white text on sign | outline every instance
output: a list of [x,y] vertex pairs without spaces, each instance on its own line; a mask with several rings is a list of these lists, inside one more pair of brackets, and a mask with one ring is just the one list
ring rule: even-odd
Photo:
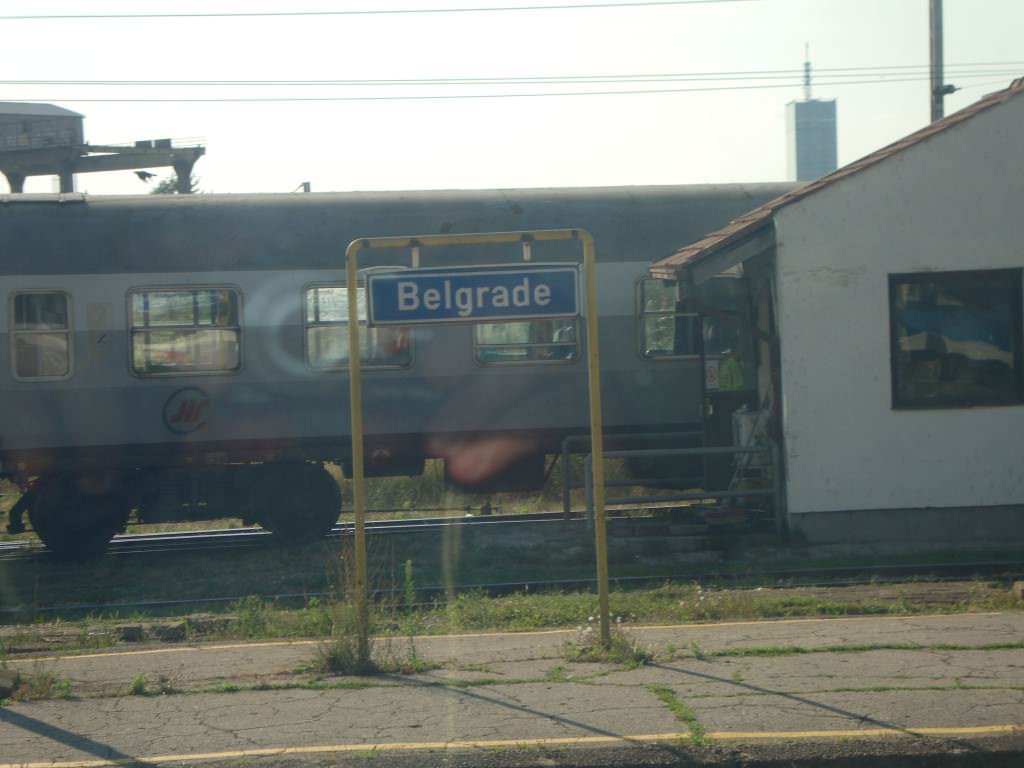
[[575,265],[544,264],[467,267],[428,268],[371,273],[367,278],[370,324],[390,324],[405,325],[417,323],[506,321],[578,316],[579,312],[578,270]]
[[426,288],[422,290],[417,283],[409,281],[398,281],[398,311],[414,312],[423,308],[430,311],[454,309],[459,317],[470,317],[483,309],[531,308],[544,309],[551,303],[551,288],[543,283],[531,285],[530,277],[524,277],[520,283],[510,288],[500,285],[495,286],[479,285],[453,288],[450,280],[444,280],[440,288]]

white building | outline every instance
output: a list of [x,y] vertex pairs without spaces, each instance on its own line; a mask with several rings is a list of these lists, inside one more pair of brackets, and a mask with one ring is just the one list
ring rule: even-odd
[[813,542],[1024,540],[1024,359],[1022,355],[1022,273],[1024,269],[1024,77],[1007,88],[862,159],[768,203],[652,266],[655,277],[679,278],[682,292],[741,262],[748,279],[762,336],[757,357],[758,383],[772,435],[781,443],[788,527]]

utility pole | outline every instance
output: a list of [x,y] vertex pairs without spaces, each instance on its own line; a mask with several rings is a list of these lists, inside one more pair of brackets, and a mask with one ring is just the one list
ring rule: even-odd
[[930,44],[930,115],[931,123],[944,118],[944,96],[952,93],[957,89],[953,86],[945,84],[943,70],[943,11],[942,0],[929,0]]

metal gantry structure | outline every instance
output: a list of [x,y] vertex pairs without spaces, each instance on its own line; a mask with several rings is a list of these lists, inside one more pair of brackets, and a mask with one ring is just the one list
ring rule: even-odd
[[177,143],[171,139],[143,140],[128,144],[89,144],[84,139],[83,118],[81,114],[49,104],[1,102],[0,107],[0,172],[6,177],[11,193],[23,193],[26,178],[33,176],[58,176],[60,194],[74,193],[74,178],[75,174],[166,167],[173,168],[177,177],[176,191],[181,194],[192,193],[191,176],[194,165],[205,153],[205,148],[197,142]]

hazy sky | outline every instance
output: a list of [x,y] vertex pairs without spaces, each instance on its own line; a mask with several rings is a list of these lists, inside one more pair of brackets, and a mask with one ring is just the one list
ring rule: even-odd
[[[799,71],[807,42],[817,75],[814,96],[838,99],[840,164],[846,163],[923,125],[928,120],[928,0],[742,0],[702,4],[453,13],[278,17],[34,20],[0,19],[5,51],[0,100],[42,99],[84,113],[87,141],[109,143],[166,137],[202,137],[209,153],[195,167],[203,190],[288,192],[307,180],[315,191],[771,181],[785,179],[784,106],[802,95]],[[964,88],[946,100],[948,113],[1006,84],[1024,69],[1024,3],[1019,0],[945,0],[946,80]],[[149,13],[415,9],[571,4],[581,0],[3,0],[0,15],[78,13]],[[11,81],[414,80],[445,78],[562,78],[596,76],[613,82],[438,85],[16,85]],[[296,102],[179,102],[83,101],[93,99],[440,96],[463,94],[489,98]],[[148,189],[132,172],[79,175],[77,188],[92,193],[142,193]],[[640,90],[677,91],[645,94],[495,98],[491,95]],[[52,191],[52,180],[35,177],[25,191]],[[688,79],[620,80],[630,75],[677,75]],[[718,80],[692,79],[699,74],[745,73]]]

